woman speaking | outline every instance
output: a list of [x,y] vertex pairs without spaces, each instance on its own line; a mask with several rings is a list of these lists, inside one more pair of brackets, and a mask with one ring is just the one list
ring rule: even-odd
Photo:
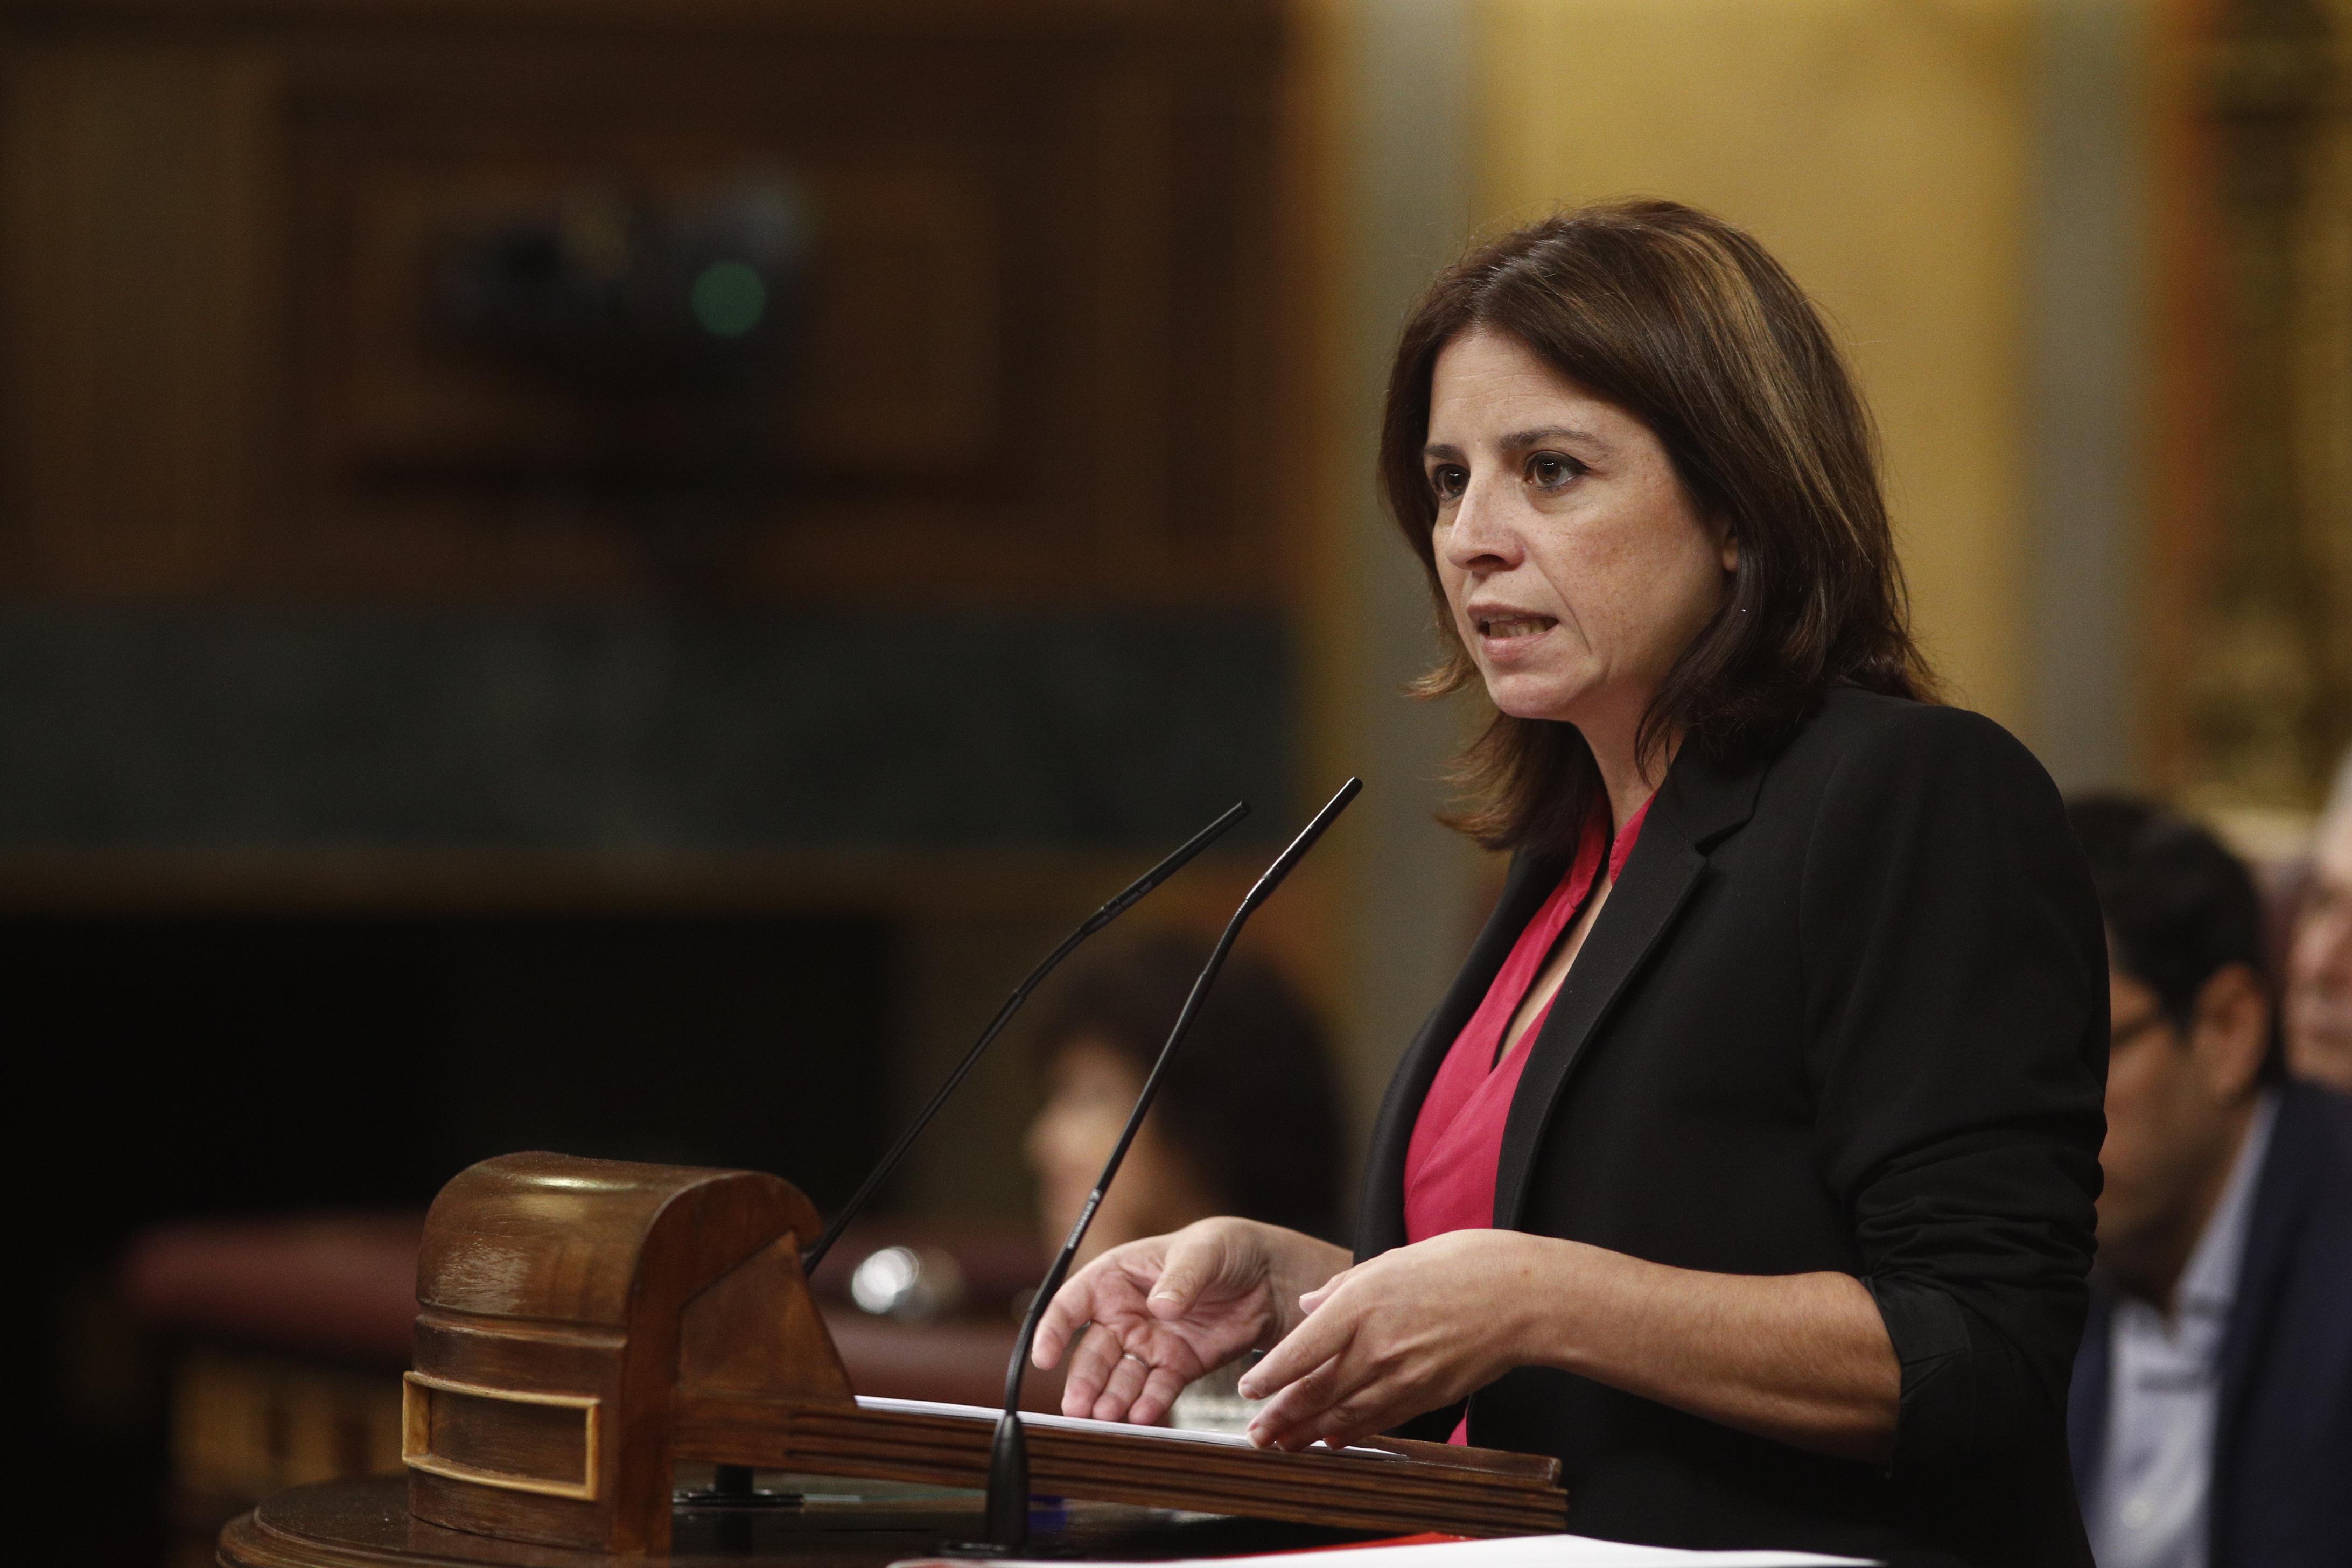
[[1375,1127],[1355,1254],[1266,1224],[1219,1218],[1109,1250],[1066,1283],[1043,1321],[1035,1359],[1051,1367],[1076,1339],[1065,1410],[1150,1423],[1187,1382],[1255,1348],[1269,1352],[1244,1378],[1261,1444],[1347,1443],[1382,1430],[1559,1456],[1575,1531],[1675,1546],[1815,1548],[1901,1563],[2088,1563],[2063,1458],[2063,1404],[2092,1247],[2106,1032],[2105,946],[2095,902],[2050,780],[1993,722],[1934,702],[1907,618],[1866,416],[1838,353],[1802,291],[1744,232],[1680,205],[1644,201],[1560,216],[1481,247],[1435,281],[1407,323],[1389,381],[1380,467],[1388,505],[1428,574],[1450,653],[1431,690],[1482,680],[1497,716],[1464,759],[1464,830],[1514,855],[1503,895],[1457,980],[1404,1054]]

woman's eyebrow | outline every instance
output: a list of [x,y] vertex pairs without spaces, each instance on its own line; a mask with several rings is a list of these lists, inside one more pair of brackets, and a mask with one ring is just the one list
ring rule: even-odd
[[1590,430],[1562,426],[1549,426],[1513,433],[1503,437],[1497,444],[1505,450],[1518,451],[1548,443],[1570,442],[1595,447],[1603,452],[1611,450],[1610,444]]
[[[1504,451],[1517,452],[1549,443],[1579,444],[1605,456],[1614,450],[1610,443],[1593,432],[1577,427],[1562,426],[1548,426],[1512,433],[1500,438],[1496,445]],[[1459,463],[1465,460],[1460,448],[1450,444],[1432,443],[1423,447],[1421,455],[1425,461],[1447,461]]]

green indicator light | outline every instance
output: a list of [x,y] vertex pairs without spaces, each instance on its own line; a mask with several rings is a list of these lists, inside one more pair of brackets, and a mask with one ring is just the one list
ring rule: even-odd
[[722,338],[740,337],[757,326],[766,312],[768,290],[764,282],[751,267],[740,261],[726,260],[709,265],[695,279],[690,290],[690,307],[698,323],[712,335]]

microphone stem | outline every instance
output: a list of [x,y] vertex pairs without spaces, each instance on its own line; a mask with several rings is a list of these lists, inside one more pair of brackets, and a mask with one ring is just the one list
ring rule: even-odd
[[1101,907],[1061,943],[1018,984],[985,1029],[813,1245],[804,1249],[800,1258],[803,1276],[811,1276],[847,1226],[891,1175],[919,1136],[1030,994],[1070,952],[1135,904],[1250,812],[1247,803],[1240,801]]
[[[1361,789],[1360,779],[1350,778],[1253,886],[1224,929],[1191,990],[1097,1180],[1026,1310],[1006,1373],[1004,1401],[990,1471],[987,1508],[991,1541],[1014,1547],[1025,1542],[1027,1483],[1024,1444],[1016,1461],[1007,1463],[1006,1445],[1022,1444],[1017,1410],[1034,1341],[1045,1311],[1066,1279],[1076,1255],[1150,1110],[1164,1075],[1244,923]],[[1017,1480],[1019,1498],[1010,1495]]]

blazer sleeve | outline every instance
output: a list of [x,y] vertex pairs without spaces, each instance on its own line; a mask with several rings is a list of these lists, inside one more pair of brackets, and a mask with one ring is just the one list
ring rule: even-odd
[[2026,749],[1990,721],[1955,709],[1920,708],[1861,740],[1831,771],[1807,844],[1799,919],[1806,999],[1808,1073],[1816,1093],[1822,1172],[1851,1218],[1866,1277],[1903,1370],[1893,1470],[1898,1476],[1992,1458],[2020,1441],[2057,1432],[2086,1305],[2099,1172],[2107,1030],[2105,935],[2094,892],[2053,784]]

